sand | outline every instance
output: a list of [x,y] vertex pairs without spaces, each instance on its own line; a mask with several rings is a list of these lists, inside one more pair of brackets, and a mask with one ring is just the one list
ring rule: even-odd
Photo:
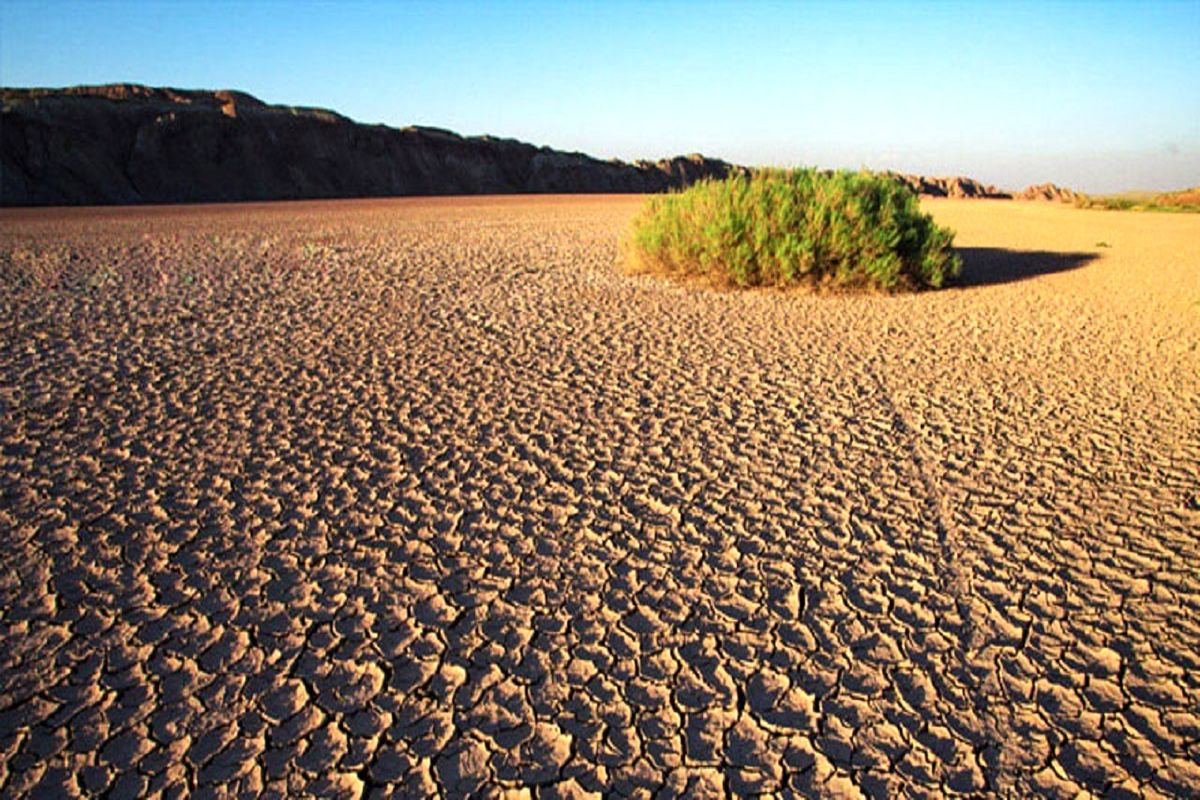
[[638,198],[580,197],[363,201],[211,207],[0,211],[0,796],[170,793],[363,796],[524,792],[525,796],[788,794],[1196,795],[1200,775],[1200,216],[1088,211],[1021,202],[927,201],[926,208],[957,231],[967,260],[967,287],[898,297],[719,292],[620,272],[617,242]]

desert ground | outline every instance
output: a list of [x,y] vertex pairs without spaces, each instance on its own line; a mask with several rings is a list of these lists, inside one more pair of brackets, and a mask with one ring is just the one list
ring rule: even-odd
[[515,197],[0,212],[0,795],[493,796],[941,795],[1183,797],[1200,790],[1200,216],[1076,210],[1051,203],[925,200],[937,220],[954,228],[967,267],[962,287],[902,296],[720,291],[621,271],[618,240],[641,201],[638,197]]

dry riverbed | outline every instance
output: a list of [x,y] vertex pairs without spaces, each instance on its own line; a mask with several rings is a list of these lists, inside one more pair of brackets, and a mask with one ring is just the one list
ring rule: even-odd
[[639,199],[580,197],[362,201],[157,209],[0,211],[0,796],[198,794],[458,796],[520,789],[535,795],[916,794],[1196,796],[1200,777],[1200,216],[1099,212],[1020,202],[930,201],[925,206],[958,232],[967,267],[965,287],[901,297],[718,292],[620,272],[617,242]]

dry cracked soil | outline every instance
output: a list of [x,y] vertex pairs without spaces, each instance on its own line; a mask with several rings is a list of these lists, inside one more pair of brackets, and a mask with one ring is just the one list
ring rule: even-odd
[[618,241],[640,200],[581,196],[0,212],[0,796],[727,796],[1197,796],[1200,779],[1200,216],[1093,212],[1020,202],[928,201],[925,208],[958,231],[967,272],[960,288],[903,296],[714,291],[620,271]]

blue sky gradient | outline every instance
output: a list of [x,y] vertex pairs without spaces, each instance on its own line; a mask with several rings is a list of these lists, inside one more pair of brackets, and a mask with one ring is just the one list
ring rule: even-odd
[[888,168],[934,175],[963,174],[1011,188],[1048,180],[1096,193],[1136,188],[1177,188],[1200,184],[1200,0],[1169,3],[761,3],[515,3],[27,2],[0,0],[0,83],[6,86],[56,86],[123,81],[188,88],[237,88],[270,102],[328,107],[366,123],[438,125],[467,134],[489,133],[605,157],[652,158],[697,151],[740,163]]

